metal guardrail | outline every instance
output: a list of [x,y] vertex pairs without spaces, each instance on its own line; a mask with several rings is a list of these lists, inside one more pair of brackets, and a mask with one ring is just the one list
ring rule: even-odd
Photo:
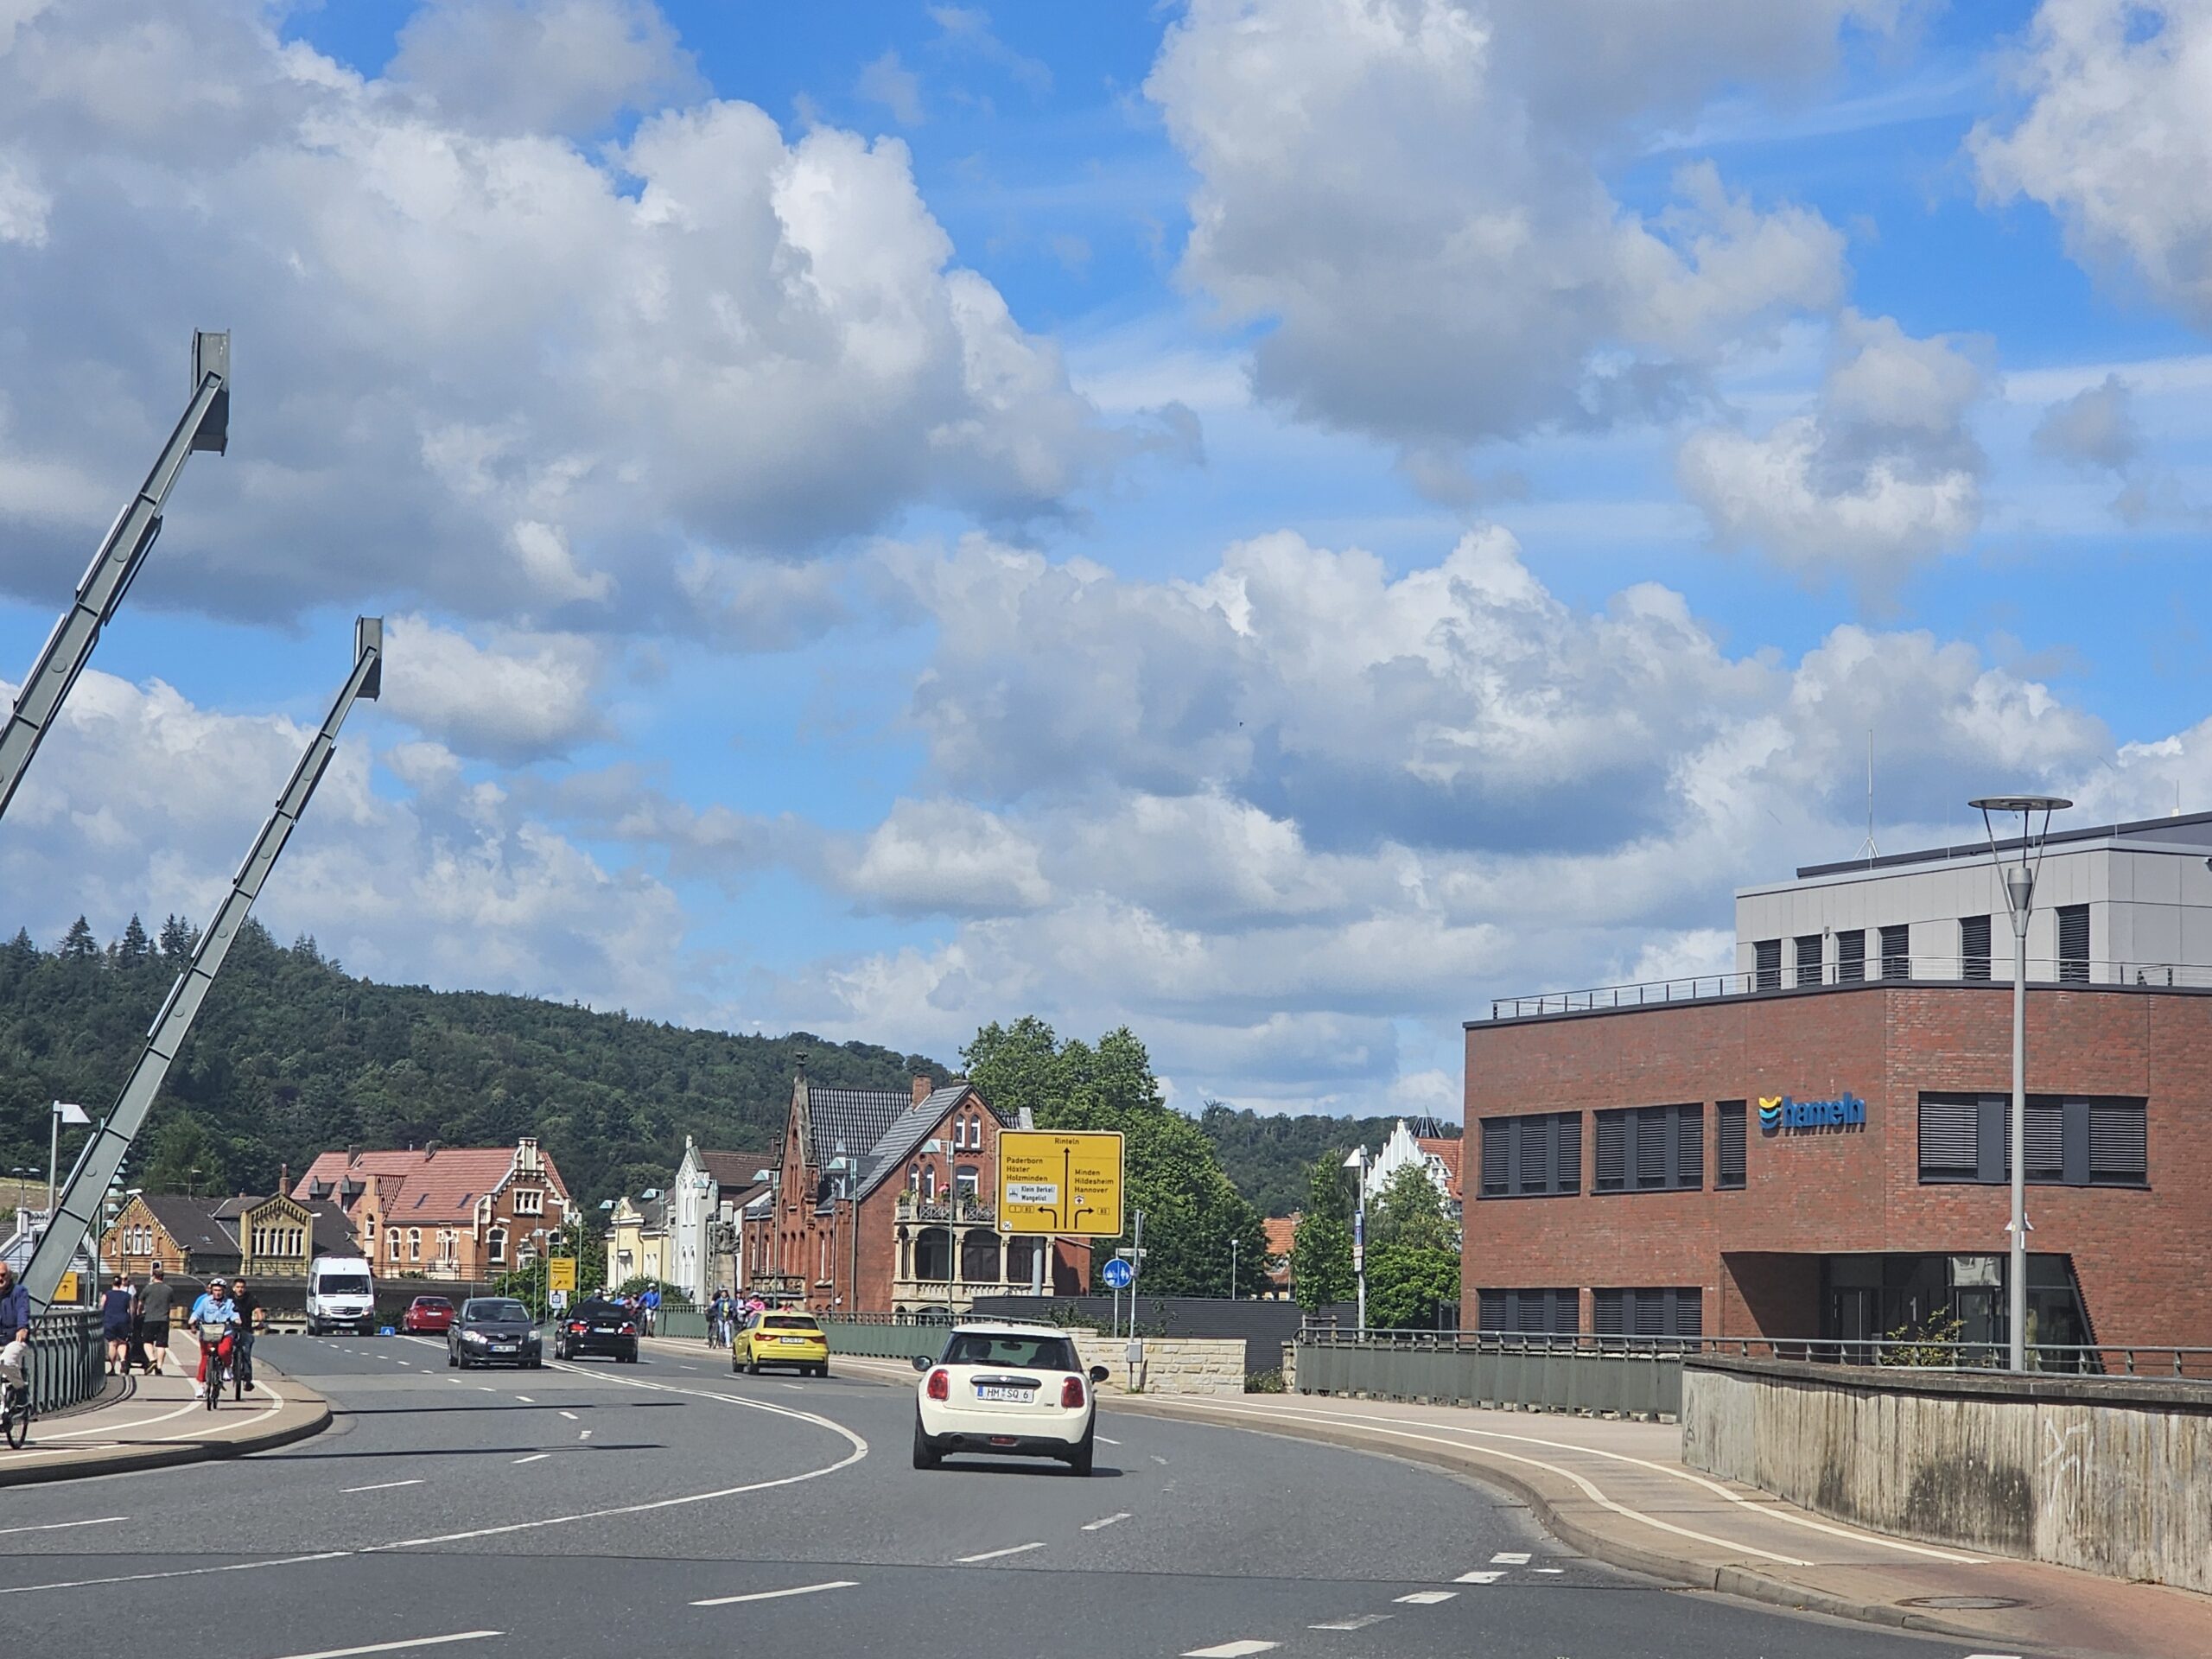
[[818,1317],[831,1352],[865,1357],[906,1359],[918,1357],[934,1359],[944,1351],[948,1324],[944,1320],[830,1314]]
[[35,1314],[30,1321],[26,1370],[35,1408],[43,1414],[80,1403],[97,1396],[104,1382],[105,1351],[99,1313],[90,1309],[61,1309]]
[[[1491,1018],[1495,1020],[1629,1008],[1652,1004],[1868,983],[2011,984],[2012,963],[2008,948],[1987,957],[1870,955],[1854,963],[1839,962],[1828,952],[1819,964],[1704,976],[1492,998]],[[2031,959],[2027,965],[2030,985],[2061,988],[2105,987],[2212,989],[2212,965],[2071,958]]]

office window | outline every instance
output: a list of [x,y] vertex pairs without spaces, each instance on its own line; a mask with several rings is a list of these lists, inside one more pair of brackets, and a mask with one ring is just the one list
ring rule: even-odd
[[1911,976],[1910,950],[1910,925],[1883,926],[1879,931],[1881,956],[1880,977],[1885,980],[1909,979]]
[[1864,930],[1851,930],[1836,934],[1836,979],[1839,983],[1861,983],[1866,979],[1866,934]]
[[1610,1192],[1697,1189],[1703,1185],[1702,1106],[1693,1103],[1598,1112],[1594,1192]]
[[1481,1119],[1481,1190],[1483,1198],[1571,1195],[1580,1192],[1581,1114],[1550,1113]]
[[2059,944],[2059,978],[2062,982],[2088,983],[2089,977],[2089,957],[2090,940],[2088,906],[2085,905],[2059,906],[2056,912]]
[[1739,1100],[1718,1102],[1716,1105],[1719,1139],[1715,1182],[1716,1189],[1744,1188],[1747,1181],[1747,1102]]
[[1781,941],[1777,938],[1757,941],[1754,945],[1755,964],[1753,989],[1761,991],[1778,988],[1781,984]]
[[1600,1287],[1592,1292],[1592,1327],[1594,1334],[1642,1337],[1695,1338],[1702,1336],[1701,1288],[1693,1287]]
[[1478,1325],[1481,1331],[1508,1333],[1575,1335],[1580,1328],[1580,1296],[1574,1288],[1508,1289],[1481,1289],[1478,1294]]
[[1795,983],[1799,986],[1817,985],[1823,982],[1823,937],[1818,934],[1797,936],[1795,941],[1796,967]]
[[[2142,1185],[2147,1183],[2147,1103],[2140,1098],[2096,1098],[2031,1096],[2024,1124],[2024,1178],[2030,1185]],[[2009,1180],[2010,1096],[2001,1095],[1922,1095],[1918,1106],[1919,1177],[1923,1183],[2004,1183]]]
[[1961,918],[1959,921],[1960,938],[1961,977],[1965,980],[1986,982],[1992,978],[1991,953],[1991,917],[1986,914]]

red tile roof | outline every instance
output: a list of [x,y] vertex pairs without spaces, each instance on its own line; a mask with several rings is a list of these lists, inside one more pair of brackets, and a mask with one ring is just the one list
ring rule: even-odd
[[1423,1151],[1437,1156],[1444,1161],[1448,1175],[1448,1197],[1456,1201],[1463,1198],[1463,1166],[1465,1141],[1465,1137],[1449,1138],[1419,1139],[1416,1143]]
[[[315,1183],[325,1183],[324,1197],[334,1193],[340,1180],[378,1178],[385,1220],[403,1224],[463,1222],[472,1219],[475,1202],[499,1187],[515,1163],[515,1147],[487,1148],[442,1148],[437,1151],[368,1151],[348,1157],[345,1152],[327,1152],[318,1156],[295,1185],[292,1196],[306,1203]],[[546,1181],[563,1194],[567,1191],[550,1155],[541,1152]]]
[[1263,1224],[1268,1255],[1272,1258],[1287,1257],[1293,1248],[1297,1224],[1300,1217],[1294,1215],[1290,1217],[1264,1218]]

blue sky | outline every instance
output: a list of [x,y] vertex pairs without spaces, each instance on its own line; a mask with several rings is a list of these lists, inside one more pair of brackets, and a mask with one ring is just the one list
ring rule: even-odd
[[1459,1025],[1496,994],[1692,971],[1727,961],[1730,887],[1858,847],[1870,730],[1885,844],[1943,835],[1986,785],[2062,788],[2101,817],[2208,805],[2197,550],[2212,513],[2204,406],[2212,256],[2184,179],[2201,175],[2204,6],[1828,1],[1531,9],[1469,0],[1290,0],[1149,8],[357,0],[320,7],[152,1],[99,14],[34,3],[1,46],[0,675],[20,674],[175,407],[191,326],[235,329],[233,450],[192,463],[162,543],[0,836],[11,925],[207,911],[339,674],[356,611],[393,616],[392,696],[364,712],[264,912],[377,976],[530,991],[690,1023],[861,1037],[948,1058],[980,1022],[1037,1011],[1071,1032],[1134,1026],[1185,1103],[1457,1111]]

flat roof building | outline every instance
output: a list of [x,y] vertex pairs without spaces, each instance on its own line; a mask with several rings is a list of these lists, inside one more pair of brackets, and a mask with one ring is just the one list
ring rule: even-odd
[[[1847,1340],[1923,1332],[1993,1344],[2005,1341],[2012,999],[2011,925],[1986,843],[1800,870],[1796,880],[1738,893],[1736,971],[1701,979],[1497,1000],[1489,1018],[1466,1023],[1464,1324],[1493,1330]],[[2039,882],[2028,951],[2026,1120],[2031,1343],[2212,1345],[2212,814],[2053,834]]]

